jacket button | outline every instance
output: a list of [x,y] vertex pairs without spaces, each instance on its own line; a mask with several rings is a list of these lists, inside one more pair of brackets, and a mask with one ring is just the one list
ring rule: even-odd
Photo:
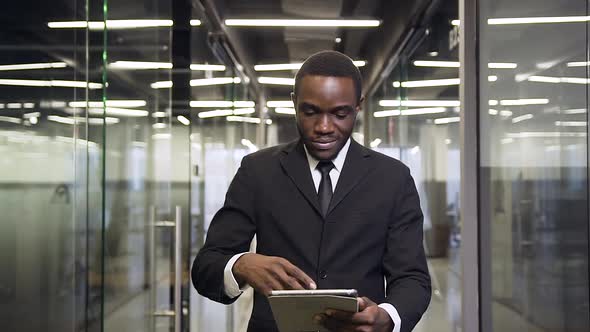
[[320,270],[320,275],[321,279],[325,279],[329,276],[327,276],[327,272],[323,270],[321,272]]

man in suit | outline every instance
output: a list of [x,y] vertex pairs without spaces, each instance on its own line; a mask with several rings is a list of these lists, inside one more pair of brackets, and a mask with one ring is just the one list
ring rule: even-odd
[[[298,73],[292,97],[296,110],[296,121],[300,139],[291,143],[262,150],[245,157],[227,192],[225,204],[213,218],[205,244],[196,257],[192,270],[192,280],[199,293],[215,301],[227,304],[234,302],[246,286],[254,287],[254,307],[247,331],[278,331],[267,298],[271,290],[296,289],[325,289],[356,288],[359,293],[359,313],[334,312],[318,313],[314,319],[332,331],[411,331],[427,308],[431,294],[430,281],[422,241],[423,218],[415,185],[408,168],[399,161],[365,148],[350,138],[362,102],[360,73],[349,57],[334,51],[324,51],[313,55],[305,61]],[[253,235],[257,235],[257,253],[247,253]]]

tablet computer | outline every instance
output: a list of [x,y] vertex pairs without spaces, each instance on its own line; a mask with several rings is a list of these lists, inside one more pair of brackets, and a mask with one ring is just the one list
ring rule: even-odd
[[316,314],[324,313],[327,309],[333,309],[351,312],[358,312],[357,290],[352,289],[323,289],[319,290],[294,290],[272,291],[268,299],[278,328],[280,332],[325,332],[329,331],[314,321],[313,318]]

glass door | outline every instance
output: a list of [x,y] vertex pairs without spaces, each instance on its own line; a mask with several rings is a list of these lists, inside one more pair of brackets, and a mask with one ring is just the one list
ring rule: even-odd
[[188,266],[184,263],[182,249],[187,248],[184,235],[188,231],[189,191],[189,129],[186,116],[181,118],[182,111],[172,100],[173,93],[172,80],[175,72],[183,69],[173,67],[172,41],[173,27],[172,12],[173,2],[164,2],[155,7],[152,1],[137,0],[132,3],[112,1],[105,5],[106,25],[102,32],[105,39],[102,72],[107,82],[103,115],[106,122],[104,152],[105,163],[104,188],[104,215],[103,226],[104,246],[101,254],[103,261],[103,325],[105,331],[180,331],[182,327],[183,307],[182,286],[188,283]]

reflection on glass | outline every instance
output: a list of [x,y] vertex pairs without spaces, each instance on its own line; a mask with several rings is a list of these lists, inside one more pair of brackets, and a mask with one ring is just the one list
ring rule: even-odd
[[587,2],[578,0],[550,1],[535,9],[522,2],[508,2],[482,1],[481,27],[483,36],[480,47],[482,63],[513,63],[512,67],[480,66],[481,76],[496,75],[497,82],[480,81],[482,146],[481,157],[482,222],[489,223],[491,232],[491,300],[492,331],[590,331],[588,264],[588,234],[587,139],[588,77],[586,60],[588,52],[587,27]]

